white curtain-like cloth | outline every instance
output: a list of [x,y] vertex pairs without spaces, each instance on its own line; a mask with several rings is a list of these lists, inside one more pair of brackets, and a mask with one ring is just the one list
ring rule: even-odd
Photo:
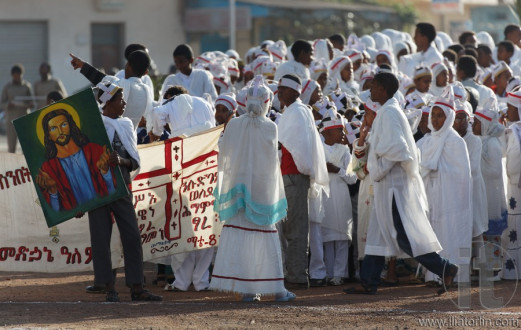
[[[429,219],[443,249],[440,255],[459,265],[466,265],[470,263],[472,236],[472,186],[471,171],[468,153],[465,142],[452,127],[454,122],[455,114],[453,110],[444,106],[440,106],[446,116],[445,122],[440,130],[435,130],[432,125],[432,110],[429,116],[429,125],[431,133],[420,146],[421,158],[420,169],[429,203]],[[437,276],[427,271],[426,281],[437,281]],[[469,281],[464,277],[469,274],[462,271],[458,276],[458,281]]]
[[315,125],[315,122],[310,109],[298,99],[292,104],[286,108],[278,123],[279,141],[291,154],[299,172],[310,177],[310,192],[311,196],[317,196],[323,189],[329,196],[328,176],[323,145]]
[[423,186],[418,169],[418,157],[413,136],[406,117],[395,98],[391,98],[380,108],[372,126],[369,141],[368,170],[374,182],[374,206],[369,223],[365,250],[365,254],[385,256],[394,256],[405,257],[406,255],[400,248],[396,239],[397,233],[393,223],[392,212],[392,199],[395,199],[407,237],[410,243],[413,255],[416,256],[441,250],[441,247],[435,235],[427,218],[427,203]]

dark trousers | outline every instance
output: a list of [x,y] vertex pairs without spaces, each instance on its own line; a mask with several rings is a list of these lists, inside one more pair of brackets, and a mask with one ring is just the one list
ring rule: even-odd
[[[380,276],[385,264],[385,256],[365,255],[360,273],[362,285],[367,288],[376,288],[380,283]],[[413,258],[416,260],[430,271],[438,276],[442,276],[445,268],[449,264],[449,260],[442,258],[437,252],[432,252],[427,254],[421,255]],[[413,255],[410,243],[405,231],[400,215],[398,211],[394,197],[393,196],[392,207],[393,224],[397,232],[397,239],[399,247],[407,254],[412,257]]]
[[293,283],[308,283],[308,266],[309,232],[308,203],[308,192],[310,185],[310,177],[300,174],[292,174],[288,175],[283,175],[283,180],[288,206],[287,217],[282,223],[282,234],[287,242],[287,246],[285,252],[286,280]]
[[111,213],[113,214],[120,233],[124,256],[126,284],[130,286],[143,283],[143,255],[142,251],[141,240],[131,196],[127,196],[102,207],[93,210],[88,213],[95,280],[95,285],[105,285],[114,283],[112,267],[110,241],[113,227]]

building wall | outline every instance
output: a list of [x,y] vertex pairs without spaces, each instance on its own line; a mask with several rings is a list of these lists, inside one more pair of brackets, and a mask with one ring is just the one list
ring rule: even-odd
[[[185,41],[182,18],[181,0],[56,0],[0,0],[0,21],[46,21],[48,25],[48,38],[49,42],[47,58],[53,69],[54,75],[62,80],[69,94],[89,84],[85,78],[73,70],[70,64],[70,52],[87,61],[91,61],[90,27],[91,23],[124,23],[124,43],[142,43],[146,45],[160,72],[166,73],[173,62],[172,53],[175,46]],[[98,3],[116,9],[114,10],[99,10]],[[10,72],[0,72],[4,82]],[[15,58],[12,63],[17,63]],[[9,47],[8,44],[1,47]]]

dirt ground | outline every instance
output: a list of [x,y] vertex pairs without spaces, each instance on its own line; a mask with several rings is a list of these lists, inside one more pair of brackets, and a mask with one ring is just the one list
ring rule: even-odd
[[146,272],[148,289],[155,293],[163,295],[165,301],[154,303],[131,302],[128,289],[124,287],[123,271],[118,272],[117,288],[121,299],[121,303],[105,303],[105,295],[85,293],[85,286],[92,284],[92,273],[43,274],[39,273],[0,273],[0,328],[97,329],[177,329],[226,328],[239,329],[254,328],[293,329],[298,328],[309,329],[324,328],[404,329],[433,328],[466,329],[521,328],[521,296],[515,281],[504,281],[495,283],[494,292],[495,298],[503,298],[502,309],[488,309],[481,306],[479,290],[476,286],[471,289],[471,308],[458,308],[458,289],[438,297],[436,289],[420,285],[402,284],[396,287],[381,288],[375,296],[343,294],[342,289],[354,284],[333,287],[315,288],[294,291],[298,299],[289,303],[276,303],[267,299],[256,303],[242,303],[233,295],[214,292],[165,292],[162,287],[152,286],[151,281],[154,277],[154,267],[147,263]]

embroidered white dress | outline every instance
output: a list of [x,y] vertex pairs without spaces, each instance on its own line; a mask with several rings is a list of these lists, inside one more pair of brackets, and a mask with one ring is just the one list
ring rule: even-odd
[[521,279],[521,242],[519,235],[521,232],[521,190],[520,186],[521,162],[521,122],[516,122],[507,130],[505,135],[506,141],[506,148],[505,152],[506,158],[506,172],[508,180],[507,189],[508,226],[503,233],[502,238],[502,244],[505,254],[503,258],[503,268],[501,276],[504,279]]
[[278,141],[277,126],[265,116],[267,109],[261,113],[252,113],[247,104],[247,113],[230,121],[227,126],[219,142],[218,181],[214,194],[215,198],[214,208],[219,214],[220,220],[225,222],[221,235],[210,287],[211,289],[242,294],[280,295],[285,293],[281,250],[279,237],[275,224],[286,216],[287,203],[278,158]]

